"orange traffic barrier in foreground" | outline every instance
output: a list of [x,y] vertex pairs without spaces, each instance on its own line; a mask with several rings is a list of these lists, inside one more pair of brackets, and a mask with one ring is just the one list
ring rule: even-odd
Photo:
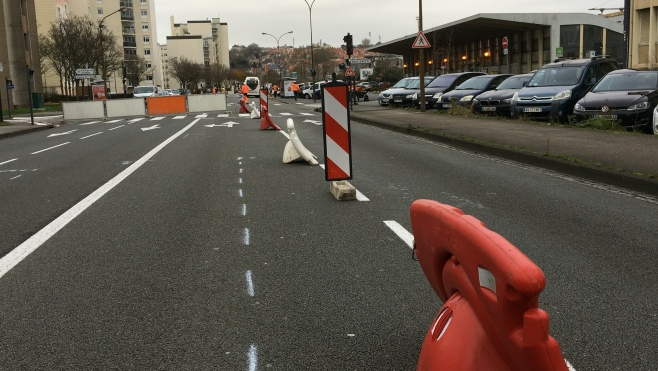
[[187,110],[185,96],[180,95],[178,96],[147,97],[146,99],[147,111],[148,115],[178,114],[187,113]]
[[426,336],[421,349],[417,370],[472,371],[568,371],[568,367],[556,340],[548,335],[548,313],[538,308],[538,298],[545,285],[545,278],[542,271],[527,257],[503,237],[486,228],[482,222],[456,208],[428,200],[417,200],[411,205],[410,214],[415,244],[414,249],[422,268],[432,287],[444,303]]
[[271,129],[280,130],[280,127],[273,123],[269,114],[267,110],[267,108],[262,108],[261,111],[261,116],[264,116],[261,120],[260,126],[260,130],[265,130],[271,128]]

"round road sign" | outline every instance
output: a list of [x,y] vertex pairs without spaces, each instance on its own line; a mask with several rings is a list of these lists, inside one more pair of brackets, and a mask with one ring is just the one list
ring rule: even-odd
[[507,37],[503,37],[502,40],[502,45],[503,49],[508,49],[508,39]]

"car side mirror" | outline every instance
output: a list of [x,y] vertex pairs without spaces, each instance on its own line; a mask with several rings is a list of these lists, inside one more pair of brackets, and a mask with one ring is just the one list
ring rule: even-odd
[[524,81],[522,85],[524,87],[526,87],[528,85],[528,81]]

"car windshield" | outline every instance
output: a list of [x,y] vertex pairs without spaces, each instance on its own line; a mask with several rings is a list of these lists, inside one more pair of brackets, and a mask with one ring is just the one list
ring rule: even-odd
[[534,87],[545,86],[566,86],[577,85],[586,66],[561,66],[557,67],[552,67],[539,69],[528,83],[528,86]]
[[155,92],[155,87],[151,86],[147,86],[141,87],[139,86],[134,88],[134,93],[136,94],[151,93]]
[[481,78],[472,78],[464,82],[455,88],[457,90],[480,90],[485,89],[492,79],[491,77]]
[[[417,78],[412,80],[411,81],[405,88],[406,89],[419,89],[420,87],[420,80],[421,79]],[[424,78],[425,84],[427,87],[427,84],[433,80],[433,77],[430,77],[428,76]]]
[[611,74],[606,75],[597,85],[592,91],[595,92],[618,91],[629,91],[652,90],[656,90],[658,87],[658,72],[654,71],[648,71],[644,72],[634,72]]
[[529,81],[530,77],[531,76],[511,76],[500,83],[500,84],[497,88],[497,90],[509,89],[519,89],[523,87],[523,83]]
[[429,84],[426,86],[431,88],[438,87],[448,87],[459,77],[456,75],[442,75],[435,79]]
[[397,82],[392,88],[403,88],[407,86],[411,81],[411,79],[410,78],[406,78]]

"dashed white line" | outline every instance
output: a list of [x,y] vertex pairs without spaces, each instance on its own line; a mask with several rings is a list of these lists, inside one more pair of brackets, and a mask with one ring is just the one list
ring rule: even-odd
[[108,131],[111,131],[125,126],[126,125],[121,125],[116,127],[108,129]]
[[250,297],[254,297],[255,296],[255,292],[252,274],[252,271],[250,270],[249,269],[246,273],[247,288],[247,292]]
[[402,226],[398,222],[394,221],[384,221],[385,224],[405,243],[408,247],[413,249],[414,243],[414,239],[413,234],[409,232]]
[[32,154],[37,154],[52,149],[69,144],[70,144],[70,142],[67,142],[51,147],[41,150],[31,153]]
[[99,132],[97,133],[83,137],[79,138],[80,139],[84,139],[95,136],[103,133],[101,132]]
[[105,123],[114,123],[122,121],[122,119],[118,119],[114,120],[108,121]]
[[243,237],[244,246],[245,245],[250,245],[250,233],[249,228],[244,228]]
[[247,206],[246,204],[242,204],[242,209],[241,214],[242,216],[246,216],[247,212]]
[[100,121],[93,121],[91,122],[83,123],[79,124],[82,126],[89,125],[99,122]]
[[164,116],[158,116],[160,117],[155,117],[151,118],[151,121],[156,121],[163,120],[164,118]]
[[257,348],[255,344],[252,344],[249,349],[248,355],[249,361],[249,371],[257,371],[258,361],[258,355]]
[[0,165],[2,165],[18,160],[18,158],[16,158],[14,159],[5,161],[0,163]]
[[16,176],[12,178],[9,179],[12,180],[13,180],[22,176],[23,175],[20,175]]
[[195,125],[200,120],[195,120],[153,149],[133,164],[79,202],[13,250],[0,259],[0,278],[34,251],[89,207],[124,180],[171,142]]
[[243,190],[241,189],[239,189],[238,192],[239,197],[242,198],[243,198]]

